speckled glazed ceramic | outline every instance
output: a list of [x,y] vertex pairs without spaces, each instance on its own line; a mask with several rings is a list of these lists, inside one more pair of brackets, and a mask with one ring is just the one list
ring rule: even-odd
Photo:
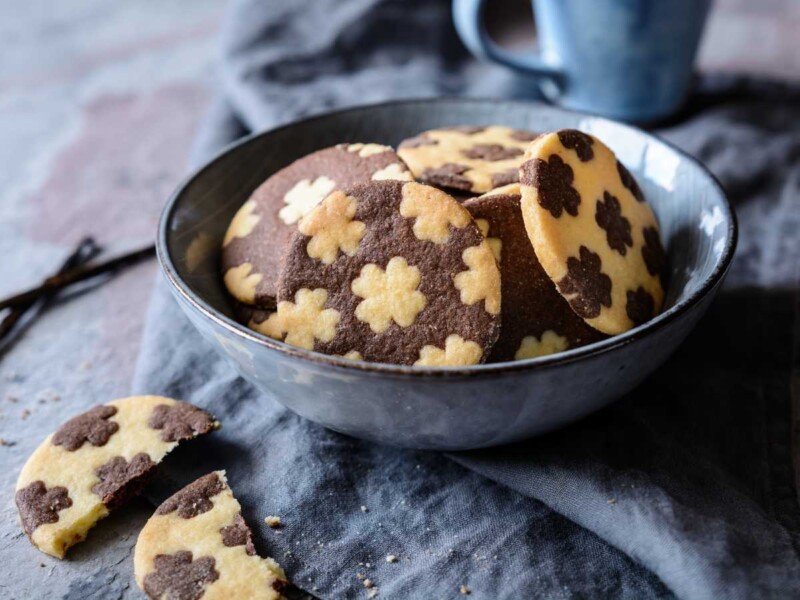
[[[205,339],[252,384],[296,413],[337,431],[362,438],[406,447],[456,450],[499,445],[544,433],[594,412],[632,389],[665,361],[700,319],[720,286],[732,258],[736,241],[736,218],[718,183],[698,162],[660,140],[628,125],[533,103],[492,100],[441,99],[395,102],[346,110],[312,118],[247,138],[232,146],[190,177],[167,202],[160,225],[157,247],[161,265],[180,306]],[[273,172],[309,152],[341,142],[375,142],[394,145],[421,130],[457,124],[501,124],[537,131],[577,128],[603,139],[636,175],[658,217],[669,260],[669,281],[665,311],[649,323],[605,341],[542,358],[464,368],[423,368],[357,362],[291,347],[248,330],[234,321],[231,302],[224,289],[219,264],[219,249],[230,219],[255,188]]]

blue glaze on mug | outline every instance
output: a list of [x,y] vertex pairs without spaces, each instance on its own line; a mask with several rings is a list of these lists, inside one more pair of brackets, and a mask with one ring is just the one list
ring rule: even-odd
[[483,21],[486,0],[453,0],[453,18],[457,31],[465,44],[477,57],[493,61],[538,78],[541,90],[548,99],[568,107],[630,121],[651,121],[668,116],[680,107],[688,92],[691,81],[693,64],[711,2],[705,0],[533,0],[540,54],[517,54],[498,47],[488,36]]

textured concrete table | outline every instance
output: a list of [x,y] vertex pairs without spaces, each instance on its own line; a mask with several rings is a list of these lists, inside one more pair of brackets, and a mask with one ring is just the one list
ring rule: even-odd
[[[91,0],[7,2],[0,2],[0,33],[5,43],[0,78],[0,297],[32,284],[51,272],[82,236],[94,235],[110,254],[151,242],[162,203],[183,175],[186,155],[196,126],[210,97],[215,36],[222,16],[223,3],[218,0],[129,0],[125,2]],[[0,454],[4,467],[0,479],[0,598],[141,598],[132,578],[131,554],[138,530],[153,508],[140,501],[101,523],[63,563],[39,553],[28,544],[18,525],[13,500],[14,479],[27,456],[58,423],[87,407],[126,394],[136,358],[143,319],[156,269],[153,261],[125,272],[90,293],[74,293],[41,316],[10,351],[0,354]],[[800,4],[792,0],[749,1],[725,0],[717,3],[700,56],[702,69],[757,72],[778,77],[800,77],[800,55],[795,51],[793,35],[800,27]]]

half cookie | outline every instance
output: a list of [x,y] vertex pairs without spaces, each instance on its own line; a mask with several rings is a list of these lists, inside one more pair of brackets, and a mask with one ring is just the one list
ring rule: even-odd
[[387,145],[359,144],[341,144],[307,155],[274,174],[255,191],[233,218],[223,241],[222,264],[225,285],[230,293],[240,302],[269,308],[274,305],[282,256],[299,220],[311,210],[333,190],[375,180],[391,179],[408,181],[414,179],[407,167],[395,152]]
[[502,285],[502,323],[500,335],[489,357],[490,362],[526,359],[550,354],[585,345],[607,337],[590,327],[572,311],[568,303],[559,293],[539,263],[526,231],[520,205],[520,184],[511,184],[465,202],[463,206],[472,214],[491,247],[500,266]]
[[399,144],[398,152],[418,180],[442,188],[464,192],[483,193],[500,186],[518,181],[518,169],[522,162],[525,150],[536,134],[503,126],[460,126],[426,131]]
[[597,138],[575,130],[563,130],[538,137],[530,146],[520,171],[523,215],[528,233],[542,267],[578,316],[594,328],[611,335],[621,333],[654,317],[660,310],[664,295],[661,281],[665,260],[656,219],[634,178],[609,149]]
[[187,403],[156,396],[139,396],[117,400],[94,408],[68,421],[42,443],[27,461],[17,481],[16,502],[24,531],[37,548],[57,558],[62,558],[69,547],[85,538],[89,529],[127,499],[138,493],[159,462],[182,440],[189,439],[217,428],[220,424],[206,412]]
[[257,556],[251,537],[251,532],[241,515],[241,508],[227,484],[224,471],[217,471],[202,477],[184,488],[166,500],[144,526],[137,540],[134,557],[134,570],[137,583],[149,599],[234,600],[238,599],[261,600],[277,600],[288,583],[282,568],[271,558],[263,559]]
[[376,362],[429,366],[472,365],[484,361],[498,336],[501,304],[500,274],[492,251],[467,210],[446,193],[427,185],[386,181],[355,186],[344,191],[335,191],[302,221],[287,253],[280,283],[277,312],[260,323],[250,323],[256,330],[292,345],[330,354]]

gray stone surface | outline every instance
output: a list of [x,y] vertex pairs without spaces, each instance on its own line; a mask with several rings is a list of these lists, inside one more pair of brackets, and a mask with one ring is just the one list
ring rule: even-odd
[[[190,141],[210,96],[214,42],[223,7],[221,0],[68,0],[0,0],[0,35],[4,41],[0,79],[0,297],[36,282],[51,272],[82,235],[94,234],[110,254],[151,242],[162,201],[181,178]],[[140,598],[132,577],[131,554],[139,528],[153,509],[141,500],[98,525],[86,543],[75,547],[66,561],[52,559],[30,547],[18,525],[12,494],[17,473],[31,451],[62,421],[92,405],[126,394],[138,350],[141,327],[156,267],[152,261],[128,271],[89,293],[75,293],[41,316],[10,351],[0,354],[0,453],[4,467],[0,475],[0,598]],[[777,76],[800,77],[794,34],[800,25],[797,0],[773,0],[757,3],[740,0],[720,0],[710,23],[699,62],[709,69],[754,71]]]
[[[213,48],[223,6],[219,0],[135,0],[115,3],[104,0],[71,0],[67,2],[6,0],[0,3],[0,35],[4,41],[4,56],[0,63],[0,269],[0,297],[38,281],[55,267],[82,236],[92,233],[110,254],[151,242],[162,202],[183,175],[187,150],[210,97]],[[0,354],[0,436],[8,446],[0,446],[3,467],[0,477],[0,598],[141,598],[132,578],[131,555],[138,531],[152,509],[142,502],[120,511],[95,529],[87,542],[74,548],[65,562],[38,553],[27,541],[19,528],[13,498],[16,476],[27,456],[59,422],[91,405],[127,394],[139,344],[141,325],[155,271],[154,261],[133,268],[90,293],[78,294],[47,311],[8,352]]]

